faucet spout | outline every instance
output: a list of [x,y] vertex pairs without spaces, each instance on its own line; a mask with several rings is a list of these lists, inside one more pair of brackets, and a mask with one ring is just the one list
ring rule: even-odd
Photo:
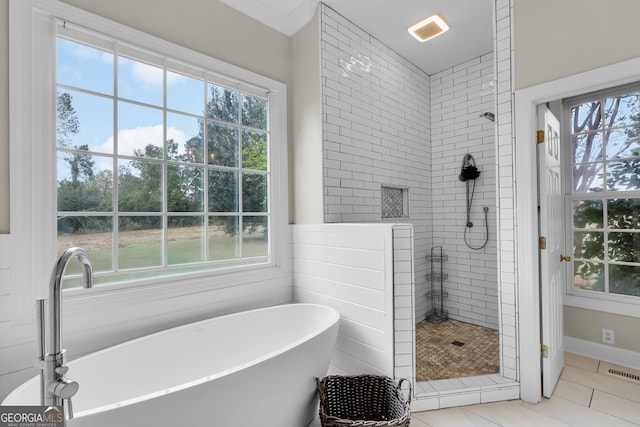
[[61,334],[61,297],[63,277],[68,264],[75,256],[79,260],[82,266],[83,278],[82,284],[84,288],[93,288],[93,270],[88,255],[84,249],[77,247],[73,247],[64,251],[57,261],[52,272],[49,289],[49,307],[47,324],[49,325],[47,351],[50,354],[56,354],[60,353],[62,349]]
[[93,288],[93,270],[88,256],[85,249],[74,247],[64,251],[55,264],[50,280],[48,306],[45,313],[45,300],[39,300],[38,315],[38,340],[39,356],[36,364],[41,370],[41,405],[62,405],[66,411],[67,419],[74,418],[71,403],[71,397],[78,391],[79,384],[64,377],[69,368],[65,364],[65,351],[62,347],[61,314],[61,296],[63,279],[67,265],[74,257],[78,259],[82,266],[83,279],[82,284],[84,288]]

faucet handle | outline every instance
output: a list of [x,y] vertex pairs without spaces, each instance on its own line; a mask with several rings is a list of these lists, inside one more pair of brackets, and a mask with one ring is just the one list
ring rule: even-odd
[[[73,410],[71,398],[76,394],[79,388],[78,382],[64,378],[60,378],[50,385],[49,391],[62,400],[63,410],[67,410],[67,419],[73,419]],[[55,370],[63,368],[69,369],[63,365]]]
[[55,368],[55,372],[60,375],[63,376],[69,371],[69,367],[66,365],[61,365]]
[[54,382],[50,384],[49,391],[56,396],[62,399],[69,399],[76,394],[79,388],[79,384],[75,381],[64,378],[60,378]]

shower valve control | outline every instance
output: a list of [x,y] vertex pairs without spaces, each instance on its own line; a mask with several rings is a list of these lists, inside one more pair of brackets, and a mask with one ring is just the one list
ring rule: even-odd
[[64,365],[62,365],[55,368],[55,372],[60,375],[65,375],[69,370],[68,366]]

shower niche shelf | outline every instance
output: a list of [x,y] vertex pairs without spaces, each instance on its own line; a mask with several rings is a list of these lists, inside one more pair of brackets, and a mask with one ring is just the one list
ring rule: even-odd
[[425,257],[430,263],[430,270],[427,276],[427,280],[431,282],[431,288],[427,295],[431,302],[431,308],[427,313],[426,320],[433,323],[440,323],[448,319],[448,313],[444,308],[444,301],[448,294],[444,289],[444,281],[448,278],[448,274],[444,272],[444,263],[449,257],[443,253],[443,246],[436,246],[431,248],[430,254]]

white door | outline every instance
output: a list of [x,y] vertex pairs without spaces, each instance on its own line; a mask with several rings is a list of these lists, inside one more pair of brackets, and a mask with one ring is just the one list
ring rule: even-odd
[[541,242],[540,257],[541,327],[542,349],[542,367],[543,395],[550,398],[564,365],[563,322],[564,267],[562,261],[563,235],[563,204],[561,180],[560,145],[560,128],[559,121],[545,105],[539,105],[538,110],[539,129],[544,131],[544,142],[538,145],[538,167],[539,233],[546,241],[546,249]]

